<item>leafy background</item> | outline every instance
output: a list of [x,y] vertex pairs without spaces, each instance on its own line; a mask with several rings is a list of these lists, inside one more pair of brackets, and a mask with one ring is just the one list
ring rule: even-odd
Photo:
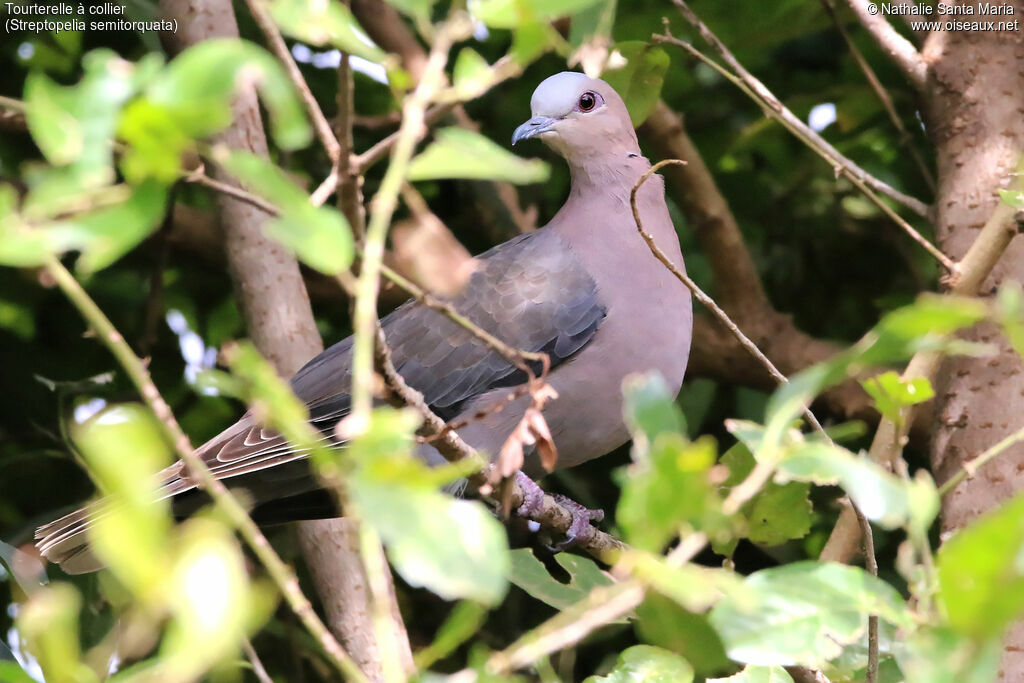
[[[637,548],[657,555],[685,523],[708,532],[714,542],[688,566],[727,567],[742,575],[769,569],[751,588],[755,601],[781,595],[794,612],[809,584],[838,594],[833,612],[814,602],[812,624],[793,624],[793,643],[758,641],[757,633],[774,628],[768,605],[752,613],[737,590],[707,620],[701,596],[653,592],[630,619],[610,624],[568,651],[538,665],[536,676],[571,680],[616,669],[622,681],[630,667],[654,667],[671,681],[673,668],[693,666],[701,676],[730,675],[738,662],[834,666],[836,679],[857,678],[864,663],[863,622],[869,611],[884,617],[883,641],[913,630],[903,598],[911,589],[896,552],[909,533],[926,544],[931,520],[903,482],[885,499],[875,540],[881,583],[866,585],[863,573],[813,563],[838,515],[840,488],[806,484],[840,482],[855,499],[860,480],[890,481],[839,458],[800,452],[788,483],[772,482],[742,510],[746,531],[739,534],[721,519],[719,492],[708,480],[718,453],[730,472],[720,483],[726,492],[750,472],[763,441],[741,437],[785,413],[762,390],[709,377],[689,377],[679,399],[682,426],[651,430],[648,443],[548,477],[546,486],[610,514],[605,528],[621,531]],[[657,93],[680,114],[737,218],[773,305],[814,336],[851,345],[883,317],[936,285],[937,269],[929,257],[906,240],[880,211],[782,128],[766,121],[754,103],[708,67],[667,49],[664,80],[636,90],[637,100]],[[25,264],[0,269],[0,537],[13,548],[29,543],[33,528],[90,496],[94,486],[66,442],[76,414],[101,399],[113,404],[132,402],[136,393],[104,349],[84,332],[80,316],[40,268]],[[166,222],[107,266],[83,275],[87,289],[133,347],[147,358],[155,381],[194,443],[201,443],[235,420],[244,408],[239,400],[196,390],[196,364],[212,366],[211,351],[246,335],[221,251],[209,242],[182,242]],[[929,197],[929,189],[825,11],[799,0],[735,4],[695,1],[694,10],[756,75],[802,119],[819,105],[833,105],[836,119],[821,134],[871,174],[914,196]],[[461,602],[451,623],[472,641],[436,663],[436,671],[453,671],[501,647],[610,580],[587,559],[520,549],[511,554],[511,592],[489,612]],[[44,73],[57,84],[77,84],[89,70],[86,55],[103,48],[139,65],[163,50],[155,34],[64,32],[56,34],[11,33],[0,46],[0,95],[30,99],[33,79]],[[930,630],[918,630],[901,672],[890,656],[882,664],[887,680],[940,680],[908,676],[933,653],[962,647],[989,672],[993,640],[1018,612],[1015,604],[989,629],[980,629],[984,605],[960,606],[951,593],[943,611],[928,614]],[[514,224],[488,215],[479,181],[428,179],[416,183],[431,209],[474,254],[516,234]],[[529,113],[529,95],[540,80],[566,68],[566,55],[548,52],[527,66],[522,76],[502,83],[465,105],[485,136],[501,147]],[[289,610],[261,605],[267,622],[252,639],[270,673],[281,680],[315,680],[328,676],[325,662]],[[101,643],[127,599],[99,575],[67,578],[81,594],[80,630],[83,649]],[[431,644],[452,608],[432,591],[401,581],[398,593],[414,650]],[[614,41],[649,41],[668,15],[673,32],[686,32],[670,5],[652,0],[619,3],[611,33]],[[1,180],[19,194],[28,189],[46,143],[13,126],[0,139]],[[854,40],[889,88],[913,144],[926,159],[932,156],[912,98],[873,41],[857,33]],[[563,204],[569,174],[558,158],[536,145],[523,152],[550,162],[550,181],[525,185],[518,191],[522,205],[535,207],[541,225]],[[297,184],[311,190],[331,169],[322,149],[314,145],[273,149],[273,160]],[[328,343],[351,333],[348,303],[339,293],[314,288],[318,330]],[[355,107],[361,118],[394,114],[398,106],[390,88],[357,71]],[[672,195],[668,197],[691,275],[714,296],[710,270]],[[328,117],[334,116],[335,71],[300,59],[301,71]],[[463,43],[492,64],[508,51],[513,34],[495,25]],[[0,627],[10,648],[22,647],[13,623],[25,598],[6,571]],[[563,32],[584,24],[594,2],[543,3]],[[145,146],[147,130],[134,137],[138,175],[157,176],[165,169],[167,151]],[[214,211],[214,196],[204,188],[180,182],[171,189],[173,199],[205,215]],[[187,84],[211,63],[199,61],[196,70],[166,81],[164,98],[187,97]],[[875,361],[894,362],[935,327],[920,318],[900,349]],[[986,310],[942,310],[947,332],[988,314]],[[299,561],[288,529],[272,528],[268,534],[287,560]],[[243,38],[262,45],[264,39],[243,6],[236,7]],[[364,150],[382,137],[381,129],[355,126],[355,149]],[[866,429],[852,426],[842,443],[853,452],[867,445]],[[364,191],[369,198],[379,189],[384,164],[367,173]],[[183,119],[177,123],[200,139],[211,122]],[[664,510],[684,486],[693,509]],[[156,16],[155,5],[142,1],[128,6],[134,17]],[[778,669],[754,671],[741,680],[784,680]],[[912,446],[904,452],[913,473],[927,462]],[[981,575],[950,560],[939,573]],[[510,530],[513,546],[532,546],[528,533]],[[401,296],[385,288],[381,311],[400,303]],[[646,578],[655,585],[664,566],[653,560]],[[675,469],[681,456],[693,465],[689,478]],[[971,539],[948,551],[972,557]],[[240,675],[222,655],[221,675]],[[679,587],[686,577],[673,574],[667,581]],[[804,448],[785,437],[780,448]],[[653,160],[651,140],[640,141]]]

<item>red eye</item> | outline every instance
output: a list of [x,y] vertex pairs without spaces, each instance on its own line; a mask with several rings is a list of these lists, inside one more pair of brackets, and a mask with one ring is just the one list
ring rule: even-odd
[[578,102],[579,109],[584,112],[592,111],[597,103],[597,98],[594,93],[588,91],[582,94]]

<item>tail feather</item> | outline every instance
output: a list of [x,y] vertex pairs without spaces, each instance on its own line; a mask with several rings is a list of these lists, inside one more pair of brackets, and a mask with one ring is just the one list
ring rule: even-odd
[[37,529],[35,533],[36,545],[43,557],[49,561],[60,565],[67,574],[81,574],[96,571],[104,566],[91,552],[87,536],[90,516],[99,509],[99,501],[86,506]]

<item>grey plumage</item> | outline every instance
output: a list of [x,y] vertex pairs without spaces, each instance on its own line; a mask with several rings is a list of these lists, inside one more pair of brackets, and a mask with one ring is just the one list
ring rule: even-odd
[[[454,307],[479,326],[514,347],[551,355],[550,383],[560,395],[544,412],[559,452],[559,467],[571,466],[608,452],[629,438],[622,420],[621,380],[629,373],[658,370],[674,390],[680,387],[688,358],[692,323],[689,293],[653,256],[637,232],[629,205],[629,191],[651,164],[642,156],[622,100],[605,82],[564,72],[548,79],[538,87],[531,102],[534,118],[516,131],[515,140],[538,136],[566,158],[572,173],[572,189],[565,205],[545,228],[508,241],[477,257],[476,268],[462,292],[450,299]],[[458,420],[506,398],[509,388],[524,382],[524,373],[463,328],[425,307],[410,301],[381,321],[397,370],[441,417]],[[303,455],[248,415],[196,451],[219,477],[249,492],[265,522],[334,515],[330,500],[319,491]],[[332,427],[349,411],[351,337],[332,346],[303,367],[290,381],[294,392],[308,405],[311,422],[333,443]],[[100,567],[88,551],[85,535],[89,515],[84,508],[37,530],[41,553],[73,574]],[[637,193],[643,223],[670,259],[682,268],[682,257],[665,202],[663,182],[655,175]],[[460,429],[460,435],[473,446],[494,456],[517,424],[529,401],[527,396]],[[174,498],[175,512],[185,515],[202,502],[180,462],[162,472],[163,495]],[[432,464],[443,460],[430,446],[420,446],[420,455]],[[580,108],[590,95],[596,102],[592,111]],[[525,469],[537,473],[537,463],[529,457]]]

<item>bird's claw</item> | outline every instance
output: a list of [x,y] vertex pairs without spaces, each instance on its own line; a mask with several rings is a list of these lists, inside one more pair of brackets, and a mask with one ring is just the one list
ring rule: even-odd
[[[563,541],[553,544],[544,544],[551,552],[559,552],[572,548],[583,539],[592,522],[601,522],[604,517],[604,511],[599,509],[590,509],[566,496],[553,493],[552,498],[562,507],[569,511],[572,517],[572,521]],[[517,515],[528,519],[540,511],[543,507],[544,491],[531,479],[520,471],[515,474],[516,483],[520,486],[523,493],[523,501],[516,510]]]
[[600,509],[590,509],[566,496],[554,493],[553,497],[560,506],[570,511],[572,518],[572,522],[566,534],[565,540],[547,547],[554,552],[560,552],[574,547],[585,537],[585,533],[591,528],[591,522],[599,522],[603,520],[605,513]]

